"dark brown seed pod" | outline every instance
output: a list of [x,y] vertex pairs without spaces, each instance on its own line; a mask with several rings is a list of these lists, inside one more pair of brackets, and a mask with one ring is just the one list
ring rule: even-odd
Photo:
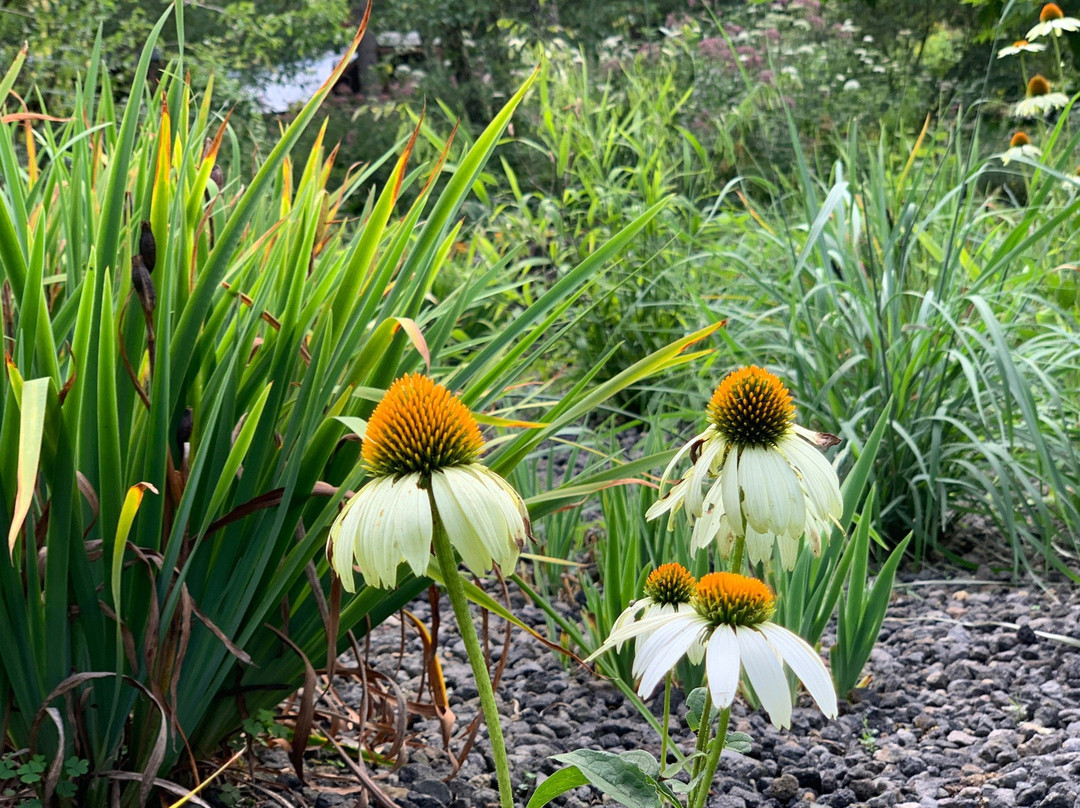
[[145,314],[149,317],[153,312],[156,306],[156,292],[153,282],[141,256],[137,255],[132,257],[132,284]]
[[225,179],[223,171],[219,164],[215,164],[212,169],[210,174],[210,178],[217,186],[219,190],[221,189],[224,184]]
[[152,272],[156,264],[156,241],[152,231],[151,223],[145,220],[141,222],[141,232],[139,244],[139,254],[148,272]]
[[189,443],[193,430],[193,409],[189,405],[185,410],[181,417],[176,430],[176,437],[178,446],[183,447],[185,443]]

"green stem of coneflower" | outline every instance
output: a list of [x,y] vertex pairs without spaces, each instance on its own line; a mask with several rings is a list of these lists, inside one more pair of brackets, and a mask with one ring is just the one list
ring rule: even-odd
[[672,684],[673,675],[669,672],[665,679],[665,686],[661,740],[661,749],[660,758],[661,772],[667,767],[667,749],[669,742],[670,711]]
[[[732,554],[730,571],[741,575],[741,573],[745,544],[745,535],[741,535],[736,537],[735,543]],[[745,533],[745,524],[744,531]]]
[[1025,88],[1027,87],[1029,81],[1029,77],[1026,68],[1026,62],[1025,55],[1022,51],[1019,55],[1020,56],[1020,60],[1022,76]]
[[1059,88],[1063,90],[1065,86],[1065,80],[1063,67],[1063,63],[1060,50],[1059,39],[1055,32],[1051,32],[1050,38],[1052,39],[1054,47],[1058,72]]
[[725,741],[731,713],[730,706],[720,712],[718,731],[709,748],[709,752],[703,768],[704,775],[699,782],[696,790],[689,804],[689,808],[703,808],[719,763]]
[[698,729],[698,734],[695,749],[696,757],[692,771],[692,781],[701,772],[704,760],[701,756],[706,750],[711,734],[711,723],[710,719],[712,708],[711,692],[707,687]]
[[513,795],[510,773],[501,723],[489,674],[470,611],[463,584],[458,572],[456,558],[448,536],[432,500],[433,524],[433,548],[442,573],[446,590],[461,634],[474,676],[485,721],[488,727],[502,808],[513,808]]

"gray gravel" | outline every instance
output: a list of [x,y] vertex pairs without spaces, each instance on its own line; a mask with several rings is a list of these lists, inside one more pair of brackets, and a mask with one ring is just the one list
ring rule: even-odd
[[[725,754],[708,806],[712,808],[845,808],[1011,808],[1015,806],[1070,808],[1080,805],[1080,648],[1038,634],[1044,632],[1080,639],[1080,590],[1063,585],[1044,590],[985,579],[945,579],[939,570],[900,578],[879,642],[866,671],[871,679],[834,721],[826,720],[803,695],[789,731],[777,731],[737,700],[731,725],[755,739],[750,755]],[[532,638],[517,633],[498,694],[520,805],[524,805],[535,786],[559,767],[548,756],[582,747],[620,751],[644,747],[658,755],[658,739],[616,688],[575,667],[569,669]],[[485,730],[457,777],[444,784],[449,768],[435,720],[417,720],[410,728],[424,744],[409,750],[409,763],[395,772],[375,771],[378,781],[402,808],[469,808],[498,805]],[[440,655],[459,732],[477,712],[476,690],[448,608],[444,609]],[[276,799],[259,805],[363,805],[355,794],[320,789],[317,776],[307,788],[290,775],[283,751],[266,752],[261,756],[269,775],[277,768]],[[373,663],[385,673],[394,675],[401,628],[392,619],[375,631]],[[411,638],[397,680],[414,694],[420,671],[419,640]],[[607,804],[599,792],[586,787],[561,798],[554,804],[574,808]],[[518,598],[515,613],[528,624],[543,626],[542,612]],[[414,612],[424,620],[429,613],[426,601],[415,604]],[[653,699],[654,714],[660,715],[660,697]]]

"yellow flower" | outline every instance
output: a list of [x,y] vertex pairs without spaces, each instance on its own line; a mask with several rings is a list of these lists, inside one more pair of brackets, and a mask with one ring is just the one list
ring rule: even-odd
[[691,603],[692,609],[652,616],[626,625],[614,631],[590,659],[632,638],[639,637],[633,668],[634,675],[640,677],[638,693],[646,698],[684,655],[704,656],[707,682],[714,704],[722,709],[732,705],[743,669],[773,724],[779,728],[791,727],[792,704],[784,664],[792,670],[827,717],[836,717],[838,709],[834,687],[820,656],[808,643],[789,630],[769,621],[775,610],[775,598],[766,585],[755,579],[732,573],[722,572],[706,574],[698,583]]
[[[753,563],[769,560],[776,541],[785,568],[794,567],[800,537],[805,536],[813,552],[818,555],[830,526],[841,516],[842,504],[837,473],[819,450],[840,442],[835,436],[808,430],[794,423],[795,409],[790,393],[776,376],[759,367],[746,367],[729,374],[716,389],[708,406],[710,425],[680,449],[665,470],[661,482],[662,497],[646,512],[649,520],[668,512],[672,517],[683,506],[693,524],[692,549],[700,549],[716,538],[722,556],[730,555],[737,537],[745,537],[746,552]],[[692,467],[665,493],[674,472],[689,454]],[[706,493],[701,487],[713,477]]]
[[1074,32],[1080,30],[1080,19],[1065,16],[1060,7],[1053,3],[1046,3],[1041,11],[1040,16],[1040,22],[1033,27],[1027,34],[1028,40],[1052,34],[1059,37],[1065,32]]
[[1062,92],[1051,92],[1051,86],[1048,80],[1042,75],[1036,75],[1029,80],[1025,99],[1019,102],[1014,106],[1013,115],[1020,118],[1030,118],[1042,116],[1049,112],[1065,107],[1070,99]]
[[353,562],[370,585],[387,588],[396,584],[398,564],[405,561],[417,576],[426,574],[430,561],[434,519],[439,519],[467,567],[479,576],[496,564],[505,571],[511,571],[530,531],[529,517],[521,498],[505,480],[476,461],[484,444],[475,420],[464,405],[444,387],[419,373],[395,380],[374,410],[367,424],[362,451],[363,464],[371,479],[350,499],[330,528],[328,558],[347,591],[354,592]]

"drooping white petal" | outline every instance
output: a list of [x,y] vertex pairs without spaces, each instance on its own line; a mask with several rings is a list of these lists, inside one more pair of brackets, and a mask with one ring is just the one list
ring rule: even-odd
[[1026,39],[1031,40],[1050,35],[1061,36],[1062,32],[1066,31],[1070,32],[1080,30],[1080,21],[1075,18],[1064,17],[1062,18],[1038,22],[1028,33]]
[[358,503],[356,494],[348,501],[331,526],[329,538],[331,550],[331,563],[345,590],[350,593],[355,592],[355,580],[353,572],[353,561],[355,556],[354,545],[355,529],[348,529],[344,526],[355,521],[351,516]]
[[747,556],[752,564],[767,563],[772,557],[775,535],[770,532],[762,533],[747,525],[745,536],[745,548]]
[[511,574],[520,550],[525,544],[527,537],[526,523],[528,516],[520,497],[510,485],[498,475],[480,464],[472,464],[461,468],[475,480],[478,493],[481,489],[486,492],[487,505],[496,529],[492,537],[494,543],[486,546],[492,558],[506,574]]
[[732,555],[736,537],[729,514],[725,514],[721,519],[716,533],[717,549],[720,557],[727,559]]
[[429,566],[433,528],[429,492],[420,486],[420,479],[418,475],[407,475],[395,483],[393,487],[398,494],[393,506],[393,517],[390,522],[392,541],[415,575],[420,576],[425,574]]
[[708,491],[704,499],[702,514],[694,523],[690,549],[695,552],[707,546],[720,531],[725,515],[721,483],[718,478]]
[[671,622],[655,631],[639,644],[634,661],[634,673],[642,677],[637,691],[643,698],[651,694],[667,672],[684,656],[691,645],[697,641],[708,624],[707,620],[695,612],[689,612],[684,615],[679,613],[680,620]]
[[789,728],[791,721],[791,703],[788,682],[778,655],[762,634],[750,627],[740,627],[735,630],[738,641],[742,664],[759,699],[774,726],[778,728]]
[[637,636],[650,634],[672,622],[684,619],[687,613],[679,612],[678,613],[660,614],[632,621],[611,632],[602,645],[587,658],[586,662],[592,661],[603,653],[619,646],[628,640]]
[[[683,505],[689,485],[689,475],[693,473],[691,469],[685,477],[669,489],[666,494],[652,504],[646,512],[646,520],[650,521],[668,512],[674,513]],[[673,525],[669,525],[669,529],[673,529]]]
[[825,456],[816,448],[803,439],[796,436],[791,436],[781,441],[780,449],[794,468],[798,471],[811,508],[821,517],[838,519],[842,512],[843,505],[839,487],[839,480],[835,469]]
[[732,445],[720,474],[720,484],[722,488],[722,498],[724,509],[732,523],[732,527],[736,535],[742,535],[744,531],[744,521],[742,517],[741,497],[740,493],[738,468],[740,451],[738,447]]
[[712,466],[722,455],[728,445],[720,435],[714,435],[703,444],[701,453],[694,465],[685,499],[685,507],[688,513],[695,517],[700,517],[702,513],[703,503],[702,487],[710,474]]
[[798,559],[800,546],[800,539],[786,536],[777,536],[776,542],[778,547],[781,564],[785,570],[793,570]]
[[452,545],[460,553],[465,564],[473,574],[481,575],[489,571],[492,565],[491,548],[498,546],[500,526],[505,531],[502,514],[497,511],[493,512],[487,497],[486,487],[477,486],[474,478],[460,467],[447,467],[431,475],[431,482],[434,502]]
[[[379,577],[391,587],[395,585],[397,568],[404,556],[400,541],[400,537],[395,528],[399,520],[399,512],[406,496],[405,489],[398,484],[402,481],[388,477],[389,485],[382,486],[378,506],[374,508],[375,503],[374,499],[362,513],[365,521],[361,523],[361,534],[363,542],[375,553]],[[407,475],[406,479],[411,478],[414,484],[419,475]]]
[[505,497],[501,500],[510,530],[510,538],[518,550],[523,549],[531,536],[531,525],[528,510],[522,498],[509,482],[496,473],[483,466],[476,464],[477,473],[485,476],[504,493]]
[[706,648],[705,641],[707,639],[704,632],[699,635],[697,640],[688,647],[686,654],[687,659],[692,665],[697,665],[701,663],[705,656]]
[[803,493],[796,474],[777,450],[770,448],[749,447],[743,450],[739,463],[738,476],[743,498],[743,510],[748,526],[760,532],[771,531],[781,535],[796,536],[802,533],[805,515]]
[[[651,598],[646,596],[638,600],[632,601],[620,614],[612,624],[611,633],[614,634],[618,632],[623,628],[649,615],[650,609],[655,603]],[[615,644],[616,650],[620,650],[625,640]]]
[[708,439],[711,435],[715,433],[715,429],[711,426],[704,431],[696,436],[686,443],[679,449],[665,468],[661,478],[660,487],[662,493],[665,486],[673,475],[683,460],[692,450],[697,443]]
[[717,706],[723,708],[731,705],[738,687],[741,666],[739,643],[734,630],[729,626],[721,624],[713,632],[707,644],[706,661],[707,682],[714,702]]
[[838,711],[837,700],[833,684],[828,672],[821,658],[805,640],[787,629],[775,624],[764,623],[757,628],[764,635],[803,684],[826,717],[832,718],[836,716]]
[[388,517],[393,505],[395,495],[392,477],[377,477],[365,485],[356,496],[358,501],[343,526],[342,534],[351,533],[356,562],[367,583],[378,588],[392,587],[396,582],[397,567],[402,557],[399,549],[389,534]]
[[806,537],[807,544],[814,556],[820,556],[823,544],[822,537],[826,535],[830,527],[829,523],[824,522],[816,517],[808,514],[805,537]]

